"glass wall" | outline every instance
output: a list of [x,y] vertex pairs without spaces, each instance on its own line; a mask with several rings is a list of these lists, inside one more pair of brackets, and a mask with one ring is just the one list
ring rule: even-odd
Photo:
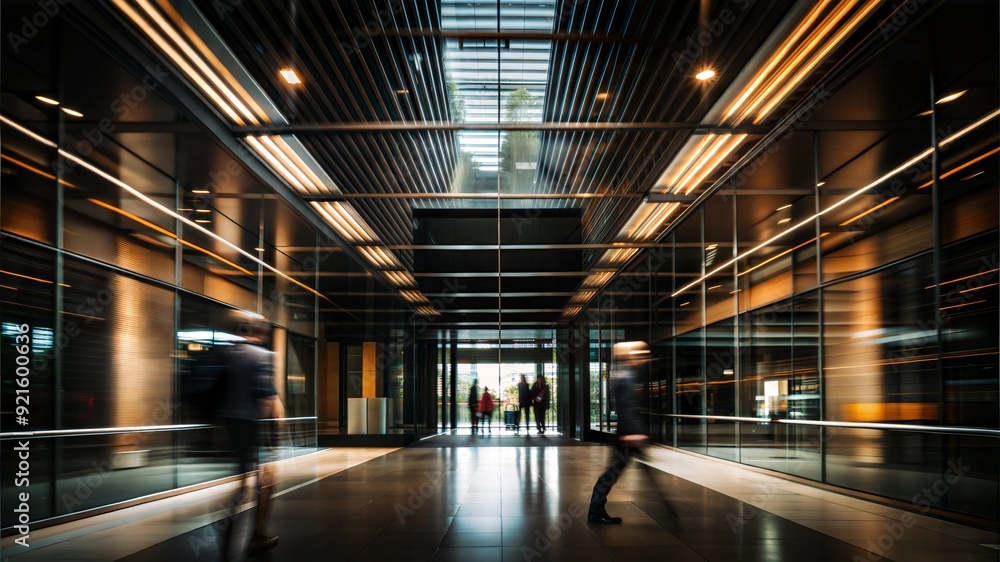
[[[962,44],[947,28],[963,17],[952,6],[910,31],[920,37],[948,38],[948,50],[928,55],[930,67],[899,69],[885,61],[902,60],[903,44],[886,46],[883,55],[812,109],[811,117],[761,144],[732,175],[718,182],[706,202],[680,212],[645,258],[633,261],[632,272],[648,275],[651,304],[645,332],[614,330],[635,318],[631,306],[613,299],[629,283],[628,270],[595,296],[572,328],[590,333],[591,428],[613,431],[602,370],[614,342],[649,338],[653,352],[650,380],[650,434],[665,445],[909,503],[923,489],[960,469],[962,474],[930,507],[997,521],[1000,517],[1000,360],[1000,266],[1000,128],[995,117],[998,88],[965,82],[982,69],[976,63],[948,64]],[[903,107],[858,107],[857,100],[880,95],[865,88],[874,73],[896,75],[916,93]],[[875,131],[837,131],[809,123],[842,119],[909,119],[912,126]],[[996,50],[982,56],[993,65],[985,74],[996,77]],[[965,89],[964,96],[945,104],[938,100]]]
[[[162,93],[158,77],[128,72],[60,18],[54,17],[28,43],[3,54],[2,205],[0,209],[0,362],[3,505],[13,505],[13,494],[30,492],[32,521],[61,516],[231,475],[236,469],[225,438],[189,392],[192,360],[213,347],[231,344],[238,335],[224,326],[223,317],[236,310],[259,314],[276,328],[270,347],[275,353],[276,385],[293,419],[281,454],[298,454],[315,449],[318,291],[314,271],[305,260],[315,256],[318,231],[278,199],[227,151],[194,127]],[[30,431],[31,474],[24,486],[15,485],[17,432]],[[11,527],[15,514],[5,509],[0,526]]]

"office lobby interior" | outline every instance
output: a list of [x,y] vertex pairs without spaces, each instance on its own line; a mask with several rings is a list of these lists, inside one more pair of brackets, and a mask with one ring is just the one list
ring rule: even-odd
[[[0,13],[0,552],[3,561],[215,561],[230,523],[244,543],[257,508],[247,499],[231,518],[228,504],[243,478],[229,440],[199,384],[199,365],[249,338],[231,319],[237,314],[268,326],[275,389],[284,409],[260,461],[278,474],[268,525],[278,544],[232,559],[404,561],[1000,561],[1000,3],[967,0],[3,0]],[[592,490],[612,459],[621,418],[615,382],[627,365],[614,344],[639,341],[648,345],[637,388],[647,443],[611,491],[606,511],[621,524],[587,521]],[[545,383],[546,407],[521,409],[517,383]],[[496,406],[491,417],[479,417],[469,402],[488,390]]]

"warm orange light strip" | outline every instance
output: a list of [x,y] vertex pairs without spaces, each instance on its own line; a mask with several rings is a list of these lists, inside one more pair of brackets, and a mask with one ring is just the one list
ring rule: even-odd
[[[56,180],[55,176],[19,160],[4,154],[0,154],[0,158],[7,160],[15,164],[47,179]],[[58,179],[59,183],[75,189],[77,186],[71,183],[61,179]]]
[[185,74],[215,103],[216,107],[223,111],[235,124],[244,125],[244,121],[236,112],[194,68],[186,61],[184,57],[173,48],[168,41],[161,36],[153,27],[124,0],[112,0],[118,8],[136,24],[173,62],[178,65]]
[[[63,149],[57,149],[59,154],[68,160],[72,161],[125,191],[157,210],[182,222],[227,246],[270,271],[311,293],[332,303],[326,296],[258,258],[214,232],[175,212],[126,183],[85,160]],[[5,117],[0,114],[0,121],[9,125],[23,132],[43,145],[57,147],[54,143]]]
[[[841,370],[846,370],[848,369],[855,370],[868,367],[877,367],[889,365],[893,365],[913,363],[922,363],[936,361],[938,360],[936,354],[928,357],[909,359],[889,359],[867,364],[835,366],[824,366],[824,371]],[[980,352],[982,353],[952,354],[943,354],[941,359],[951,359],[975,357],[990,356],[998,355],[998,352]]]
[[[4,270],[0,270],[0,274],[5,274],[29,280],[47,284],[56,284],[54,281],[38,278],[16,273]],[[58,285],[65,287],[70,287],[72,286],[64,283],[58,283]]]
[[[685,292],[705,279],[729,267],[734,263],[768,246],[773,242],[802,227],[811,224],[819,217],[829,213],[868,191],[872,188],[903,172],[933,153],[934,147],[928,147],[891,170],[833,204],[749,249],[713,269],[694,281],[671,294],[672,298]],[[940,141],[937,146],[944,147],[956,142],[963,137],[982,126],[994,122],[1000,115],[1000,108],[997,108]]]
[[869,209],[842,223],[837,226],[843,227],[848,225],[894,202],[900,198],[900,196],[896,196],[891,198],[876,206]]
[[212,66],[225,83],[231,87],[242,101],[264,122],[270,121],[265,112],[218,58],[212,49],[208,47],[172,5],[173,0],[156,0],[160,8],[174,23],[177,29],[184,33],[190,42]]
[[747,138],[747,133],[733,136],[727,135],[719,136],[706,152],[697,165],[691,167],[687,174],[678,181],[673,191],[688,195],[694,191],[705,179],[709,175]]
[[713,134],[706,134],[693,146],[687,151],[689,154],[683,164],[677,167],[676,171],[671,176],[666,178],[663,183],[667,185],[663,193],[670,192],[674,186],[678,184],[677,179],[685,175],[688,171],[698,160],[710,144],[717,136]]
[[[809,49],[813,49],[818,45],[822,45],[819,51],[815,53],[807,64],[800,65],[798,60],[793,61],[793,68],[798,68],[798,71],[777,94],[765,93],[758,99],[763,100],[768,99],[770,100],[759,112],[753,123],[757,124],[764,120],[779,103],[783,102],[792,90],[800,85],[802,80],[850,33],[880,4],[882,0],[871,0],[845,24],[841,24],[840,20],[849,9],[853,9],[853,5],[842,11],[837,13],[833,21],[829,21],[828,25],[815,34],[815,40],[808,45]],[[828,32],[839,27],[837,33],[831,38],[824,37]],[[780,81],[786,77],[779,77]]]
[[994,283],[990,284],[977,287],[966,289],[958,292],[961,294],[961,293],[972,292],[995,286],[1000,285],[1000,283]]
[[[951,284],[981,276],[999,271],[1000,271],[1000,268],[996,268],[991,270],[978,273],[970,275],[952,280],[946,281],[940,283],[941,286]],[[935,287],[935,285],[931,285],[924,288],[926,289],[931,289]]]
[[[816,241],[815,237],[795,247],[786,250],[743,272],[738,274],[737,277],[745,275],[779,258],[792,252]],[[825,232],[820,234],[820,238],[824,237],[830,233]]]
[[[1000,146],[992,150],[949,170],[941,175],[939,179],[943,180],[987,158],[1000,152]],[[934,180],[932,179],[919,186],[918,189],[923,189],[932,185]]]
[[205,61],[161,14],[146,0],[135,0],[149,17],[183,52],[215,87],[239,112],[242,116],[255,125],[261,124],[259,120],[233,92],[229,87]]
[[251,146],[258,155],[262,157],[265,161],[283,180],[303,194],[308,194],[308,191],[295,175],[265,146],[260,138],[253,136],[248,136],[244,138]]
[[312,167],[305,162],[288,143],[283,137],[277,135],[270,137],[276,145],[290,160],[294,161],[301,172],[308,178],[305,183],[316,193],[327,192],[331,191],[326,186],[326,184],[315,172]]
[[972,302],[955,305],[944,307],[940,307],[939,310],[945,310],[969,306],[982,303],[987,302],[986,298],[981,300],[974,301]]
[[792,48],[827,8],[831,0],[824,0],[816,5],[799,25],[793,31],[757,74],[751,84],[747,86],[734,103],[726,110],[724,118],[728,119],[741,109],[746,101],[769,76],[772,71],[778,66]]
[[272,155],[281,162],[286,169],[299,181],[300,189],[311,194],[319,194],[319,190],[314,186],[312,181],[303,171],[304,166],[298,165],[289,154],[276,144],[276,139],[281,137],[267,136],[261,136],[260,140]]
[[190,242],[179,238],[176,234],[164,228],[122,209],[93,198],[86,199],[96,205],[124,216],[144,226],[178,241],[182,244],[205,254],[235,269],[248,276],[253,276],[253,273],[233,262],[213,252]]
[[373,242],[375,241],[350,214],[349,209],[344,207],[340,202],[318,202],[314,201],[309,204],[314,208],[349,242],[353,243],[364,242]]

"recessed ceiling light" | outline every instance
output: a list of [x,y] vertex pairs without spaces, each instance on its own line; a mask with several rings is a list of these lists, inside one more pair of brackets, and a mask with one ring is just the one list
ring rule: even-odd
[[708,245],[706,248],[708,251],[716,249],[718,246],[718,244],[715,243]]
[[710,79],[716,76],[715,71],[710,69],[705,69],[694,75],[698,80],[705,81]]
[[197,189],[192,189],[191,191],[192,193],[201,194],[209,194],[210,192],[209,190],[201,188]]
[[255,250],[259,252],[261,252],[265,251],[265,248],[261,247],[256,247]]
[[825,181],[821,181],[816,184],[817,187],[821,187],[825,185],[826,183]]
[[54,105],[58,106],[60,102],[54,99],[39,95],[36,95],[35,98],[40,101],[47,104]]
[[608,97],[608,93],[606,92],[599,92],[595,97],[599,100],[604,100]]
[[82,113],[75,110],[64,107],[59,108],[67,114],[74,117],[83,117]]
[[778,221],[778,223],[779,225],[791,221],[791,218],[787,217]]
[[686,306],[690,304],[690,301],[686,301],[688,302],[681,303],[679,306],[681,307]]
[[792,207],[792,204],[789,204],[785,205],[776,209],[776,211],[781,211],[788,208]]
[[407,89],[398,89],[397,88],[396,93],[400,95],[405,95],[410,93],[411,92]]
[[279,73],[283,78],[289,85],[295,85],[303,83],[295,71],[290,68],[279,70]]
[[710,291],[722,287],[722,285],[715,285],[707,288],[706,291]]
[[963,90],[952,94],[947,95],[938,100],[937,100],[936,104],[940,104],[947,103],[953,101],[957,99],[966,93],[967,93],[967,90]]
[[204,224],[211,223],[211,220],[207,219],[195,219],[195,221],[193,222]]
[[198,213],[210,213],[212,212],[211,209],[195,209],[195,212]]

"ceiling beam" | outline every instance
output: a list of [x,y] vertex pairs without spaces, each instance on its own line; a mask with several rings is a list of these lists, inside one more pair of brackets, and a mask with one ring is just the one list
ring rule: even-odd
[[772,127],[756,125],[731,126],[717,125],[689,122],[557,122],[535,123],[473,123],[442,121],[405,122],[395,121],[383,122],[314,123],[301,123],[281,125],[260,125],[232,127],[233,132],[239,135],[288,134],[366,133],[377,132],[450,131],[556,131],[569,132],[592,131],[691,131],[695,134],[724,133],[767,134]]

